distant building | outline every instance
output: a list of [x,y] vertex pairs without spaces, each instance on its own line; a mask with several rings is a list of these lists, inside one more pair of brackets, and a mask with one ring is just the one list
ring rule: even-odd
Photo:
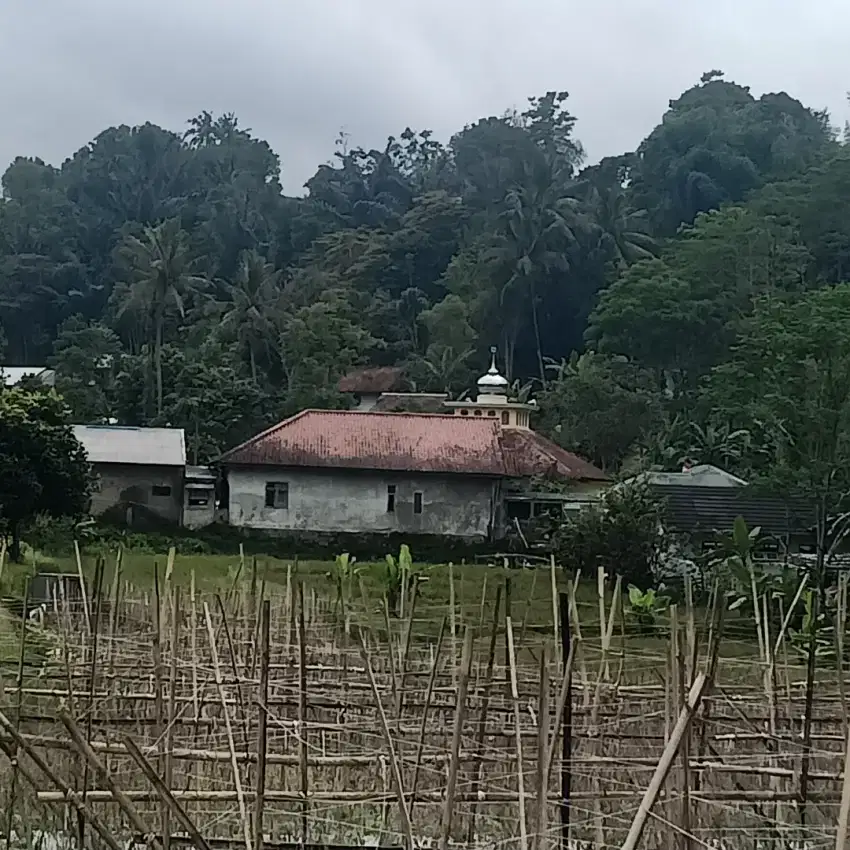
[[216,474],[211,468],[203,466],[190,466],[185,467],[183,515],[183,525],[188,528],[194,529],[206,527],[214,522],[216,517]]
[[347,374],[339,381],[338,388],[339,392],[353,397],[355,404],[354,410],[368,411],[374,409],[379,399],[384,393],[399,392],[406,389],[402,367],[374,367],[360,369]]
[[479,380],[477,402],[444,403],[445,413],[305,410],[224,454],[220,460],[227,481],[229,521],[232,525],[274,531],[432,534],[479,541],[503,536],[509,523],[511,504],[528,502],[528,486],[533,480],[570,485],[547,500],[558,504],[569,499],[570,492],[580,499],[590,498],[609,484],[604,472],[531,430],[528,416],[535,406],[508,400],[508,384],[492,363],[490,371]]
[[92,498],[91,511],[93,515],[106,515],[129,526],[142,526],[161,522],[181,524],[183,514],[186,455],[183,429],[138,427],[107,425],[75,425],[73,433],[84,447],[99,481]]
[[21,382],[24,378],[35,378],[45,386],[52,387],[55,383],[55,371],[45,366],[1,366],[0,371],[5,386],[14,386]]

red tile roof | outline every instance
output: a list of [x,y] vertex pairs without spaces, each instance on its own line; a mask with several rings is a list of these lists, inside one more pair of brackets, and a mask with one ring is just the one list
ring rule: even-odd
[[605,480],[607,476],[595,467],[531,431],[504,429],[494,420],[455,417],[450,415],[372,412],[307,410],[276,425],[223,455],[220,461],[232,465],[260,465],[362,469],[416,472],[462,473],[504,477],[525,477],[544,475],[583,480]]
[[603,471],[579,456],[561,447],[534,431],[516,428],[504,428],[500,439],[509,476],[521,477],[544,476],[551,478],[591,481],[605,481],[609,478]]
[[399,367],[376,367],[360,369],[349,373],[341,378],[338,384],[338,390],[342,393],[359,393],[378,394],[402,389],[403,381],[403,369]]

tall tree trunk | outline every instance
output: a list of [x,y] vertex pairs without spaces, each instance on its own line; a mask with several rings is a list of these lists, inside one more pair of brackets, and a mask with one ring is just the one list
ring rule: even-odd
[[163,404],[162,356],[163,318],[160,314],[156,319],[155,360],[156,402],[157,416],[161,415]]
[[255,385],[257,384],[257,372],[256,361],[253,344],[249,341],[249,352],[250,368],[252,380]]
[[20,526],[18,522],[14,521],[10,525],[11,543],[10,544],[9,555],[11,562],[16,563],[21,563],[21,549]]
[[539,370],[541,382],[545,388],[546,382],[546,377],[542,354],[538,311],[537,307],[536,288],[532,282],[530,287],[530,291],[532,310],[532,316]]

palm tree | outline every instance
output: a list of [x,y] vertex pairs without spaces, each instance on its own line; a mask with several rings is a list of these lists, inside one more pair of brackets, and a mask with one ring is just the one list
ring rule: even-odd
[[153,344],[156,387],[156,414],[162,413],[163,394],[162,377],[162,351],[165,320],[170,305],[176,307],[182,318],[184,311],[184,294],[193,286],[206,281],[193,273],[196,263],[189,246],[188,234],[182,230],[178,219],[169,219],[154,227],[146,227],[141,238],[127,236],[118,250],[119,262],[126,274],[126,299],[119,311],[119,315],[129,311],[137,311],[147,316],[153,331]]
[[257,383],[257,361],[260,354],[269,352],[277,335],[272,315],[281,297],[281,271],[276,268],[254,249],[242,253],[237,273],[231,282],[222,282],[229,302],[222,319],[221,328],[235,335],[242,352],[247,354],[252,380]]
[[538,307],[540,298],[538,290],[541,281],[553,273],[566,273],[569,268],[568,248],[576,243],[575,227],[578,219],[577,204],[573,198],[566,197],[552,177],[550,168],[546,166],[530,176],[525,185],[516,187],[507,194],[501,218],[504,226],[501,259],[507,263],[508,279],[502,288],[500,300],[503,307],[513,296],[520,302],[529,302],[537,352],[540,379],[545,385],[546,373],[541,343]]
[[615,265],[620,270],[640,260],[654,258],[658,252],[658,246],[649,232],[649,222],[645,210],[636,210],[630,205],[627,193],[628,167],[620,158],[612,158],[586,170],[583,177],[576,182],[573,191],[577,195],[582,197],[600,233],[600,241],[604,241],[612,252]]

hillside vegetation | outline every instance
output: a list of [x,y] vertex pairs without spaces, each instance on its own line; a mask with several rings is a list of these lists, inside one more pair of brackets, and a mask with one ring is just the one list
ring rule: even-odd
[[379,150],[363,150],[341,135],[335,161],[319,166],[300,198],[282,193],[278,155],[231,116],[202,113],[175,131],[151,125],[108,128],[58,168],[22,156],[3,174],[0,208],[0,317],[5,364],[51,364],[76,421],[171,425],[186,428],[190,460],[202,462],[279,418],[308,406],[343,406],[335,385],[342,374],[359,364],[404,365],[411,389],[462,392],[470,388],[495,343],[515,390],[535,393],[543,411],[536,426],[614,473],[647,463],[675,469],[684,459],[716,463],[748,475],[779,474],[790,488],[840,487],[850,375],[850,150],[830,127],[829,117],[782,93],[757,96],[713,71],[674,101],[638,149],[587,167],[565,91],[532,97],[525,110],[474,120],[444,143],[426,130],[406,128]]

